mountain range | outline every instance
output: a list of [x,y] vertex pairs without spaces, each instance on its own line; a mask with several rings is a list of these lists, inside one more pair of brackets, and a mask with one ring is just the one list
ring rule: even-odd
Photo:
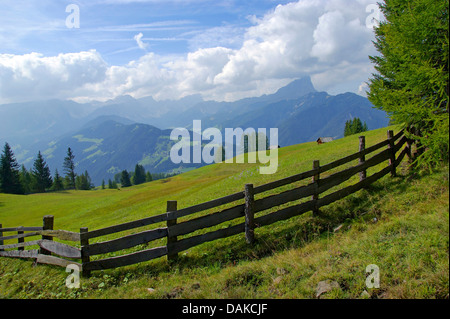
[[172,128],[179,127],[192,128],[193,120],[202,120],[202,128],[215,127],[223,131],[226,128],[278,128],[279,134],[278,145],[286,146],[315,140],[320,137],[327,136],[335,138],[343,137],[345,122],[357,116],[367,124],[369,129],[375,129],[386,126],[389,120],[385,113],[373,108],[372,104],[364,97],[351,93],[335,95],[316,91],[308,76],[294,81],[272,94],[230,102],[205,101],[197,94],[178,100],[157,101],[150,97],[135,99],[130,96],[123,96],[104,102],[77,103],[72,101],[51,100],[0,105],[0,143],[8,142],[12,147],[19,163],[31,167],[37,152],[41,151],[52,170],[57,169],[62,173],[62,162],[69,146],[74,151],[77,172],[81,173],[87,170],[96,186],[124,169],[133,170],[135,165],[140,162],[151,173],[181,171],[198,167],[204,164],[173,164],[169,157],[170,151],[175,142],[169,139]]

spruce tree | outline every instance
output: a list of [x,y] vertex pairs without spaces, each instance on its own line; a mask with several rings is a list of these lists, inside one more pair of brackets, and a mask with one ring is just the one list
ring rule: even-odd
[[360,119],[361,118],[353,118],[355,119],[346,121],[344,131],[344,136],[347,136],[364,132],[368,130],[368,127],[365,121],[364,123],[364,125]]
[[123,188],[126,187],[130,187],[131,185],[130,177],[128,172],[126,171],[128,170],[123,170],[121,174],[121,185]]
[[76,179],[76,189],[79,190],[89,190],[93,188],[94,187],[91,181],[91,179],[87,171],[86,171],[82,174],[77,176]]
[[60,176],[58,171],[56,168],[55,173],[53,180],[53,184],[51,188],[51,189],[55,191],[59,191],[64,189],[63,180],[61,176]]
[[379,55],[370,57],[376,71],[370,80],[368,98],[376,107],[388,113],[393,121],[402,125],[409,130],[409,137],[418,140],[424,147],[425,151],[420,159],[421,163],[431,167],[442,161],[448,161],[449,155],[449,110],[448,106],[449,84],[449,31],[448,24],[449,2],[440,0],[386,0],[379,6],[385,18],[375,30],[376,40],[374,44]]
[[75,157],[70,147],[69,147],[67,151],[67,155],[64,159],[63,167],[66,178],[66,188],[71,189],[77,188],[76,187],[76,179],[75,166],[74,159]]
[[3,153],[0,158],[0,190],[5,193],[16,194],[23,194],[24,192],[20,179],[19,166],[11,149],[8,143],[5,143]]
[[134,174],[132,179],[134,185],[138,185],[143,183],[146,182],[146,173],[144,168],[142,165],[136,164]]
[[33,168],[32,170],[32,174],[34,178],[34,188],[36,192],[45,192],[46,189],[51,187],[53,182],[52,179],[49,167],[47,165],[40,151],[39,151],[36,159],[34,162]]
[[26,168],[23,164],[22,164],[20,172],[19,171],[20,180],[23,190],[24,193],[27,194],[32,192],[32,185],[33,179],[31,174]]

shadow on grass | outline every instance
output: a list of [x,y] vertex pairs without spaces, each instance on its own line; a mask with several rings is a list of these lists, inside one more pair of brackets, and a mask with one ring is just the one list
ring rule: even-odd
[[343,224],[353,222],[361,217],[368,222],[374,218],[379,219],[383,213],[379,209],[377,203],[387,196],[397,196],[405,193],[414,180],[419,180],[420,176],[416,174],[409,174],[393,177],[387,176],[364,189],[348,196],[341,200],[322,208],[319,217],[313,217],[311,212],[283,221],[278,222],[255,230],[255,243],[251,245],[246,244],[243,234],[203,245],[203,253],[199,252],[201,248],[196,248],[195,255],[191,256],[181,253],[178,261],[171,266],[181,270],[186,268],[197,267],[206,267],[213,264],[218,264],[224,267],[244,261],[256,260],[270,256],[283,250],[302,247],[325,235],[332,233],[335,228]]
[[[244,234],[237,235],[224,239],[209,242],[180,253],[177,260],[169,264],[164,257],[133,269],[134,275],[144,274],[157,276],[161,273],[187,270],[194,268],[207,268],[212,267],[220,269],[242,262],[256,260],[273,255],[287,249],[300,248],[323,236],[327,236],[332,233],[335,228],[341,225],[350,224],[361,218],[368,222],[374,218],[378,219],[385,213],[379,209],[379,202],[387,196],[398,196],[406,192],[414,180],[420,180],[421,176],[413,173],[394,177],[387,176],[364,189],[359,191],[321,209],[321,214],[314,218],[311,212],[267,226],[255,229],[255,243],[249,246],[245,241]],[[126,267],[114,270],[116,275],[125,274],[131,270]],[[345,231],[345,227],[340,231]]]

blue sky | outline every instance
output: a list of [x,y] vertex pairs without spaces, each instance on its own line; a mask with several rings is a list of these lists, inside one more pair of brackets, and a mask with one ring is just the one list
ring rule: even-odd
[[[368,9],[377,2],[369,0],[303,0],[295,1],[253,0],[245,1],[223,0],[75,0],[2,0],[0,10],[0,104],[25,100],[59,98],[83,101],[108,99],[127,94],[137,98],[150,95],[158,99],[175,99],[192,94],[201,94],[205,99],[230,100],[271,93],[296,78],[307,75],[311,77],[316,88],[334,94],[348,91],[362,94],[365,83],[373,70],[367,55],[376,53],[372,47],[373,29],[367,26],[367,19],[372,12]],[[72,3],[79,8],[79,28],[68,28],[65,21],[73,12],[66,12],[66,7]]]
[[[0,9],[2,37],[8,40],[3,42],[1,53],[23,54],[31,52],[39,52],[45,55],[84,51],[95,49],[111,64],[124,64],[139,57],[143,54],[134,37],[140,33],[144,34],[140,40],[146,44],[146,49],[160,55],[174,55],[185,54],[206,45],[224,45],[236,49],[241,43],[244,30],[251,26],[250,16],[262,16],[278,4],[285,4],[291,1],[254,0],[246,1],[164,0],[142,0],[44,1],[14,0],[5,2]],[[80,10],[80,27],[69,29],[65,23],[72,12],[66,12],[66,7],[71,4],[76,4]]]

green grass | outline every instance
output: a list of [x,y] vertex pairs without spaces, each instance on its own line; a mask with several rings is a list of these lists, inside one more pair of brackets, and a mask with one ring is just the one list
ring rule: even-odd
[[[337,281],[341,287],[321,296],[327,298],[359,298],[365,289],[372,298],[448,298],[449,267],[448,262],[448,166],[432,174],[409,173],[403,165],[397,178],[386,177],[371,186],[323,209],[320,217],[313,217],[310,213],[255,230],[256,241],[253,246],[246,245],[243,234],[201,245],[181,253],[178,263],[169,265],[165,257],[139,264],[111,270],[93,272],[91,278],[82,278],[80,289],[67,289],[64,282],[68,274],[63,268],[45,265],[33,265],[33,261],[4,258],[0,258],[0,297],[9,298],[314,298],[318,282],[328,279]],[[218,164],[191,171],[174,177],[120,190],[77,191],[19,196],[0,194],[0,222],[4,227],[41,225],[43,215],[55,215],[55,229],[78,231],[80,227],[100,228],[165,212],[166,200],[177,200],[179,209],[242,190],[246,183],[262,184],[311,169],[313,160],[319,159],[323,165],[358,150],[358,136],[351,136],[328,144],[307,143],[279,149],[279,171],[273,175],[259,175],[258,164]],[[379,289],[365,288],[366,268],[370,263],[380,267],[381,285]],[[366,145],[370,146],[385,139],[387,129],[366,132]],[[341,230],[332,232],[339,225]]]

